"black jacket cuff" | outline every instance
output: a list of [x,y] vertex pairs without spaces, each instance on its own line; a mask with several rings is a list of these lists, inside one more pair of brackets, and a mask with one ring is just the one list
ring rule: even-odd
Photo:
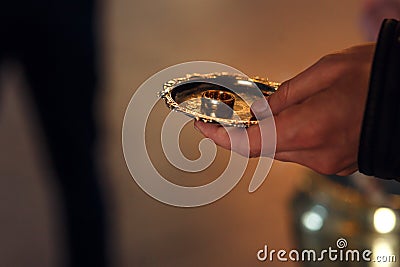
[[360,139],[358,158],[359,171],[367,175],[390,179],[398,179],[400,176],[400,25],[399,21],[392,19],[385,19],[382,25],[377,44],[371,71],[370,83]]

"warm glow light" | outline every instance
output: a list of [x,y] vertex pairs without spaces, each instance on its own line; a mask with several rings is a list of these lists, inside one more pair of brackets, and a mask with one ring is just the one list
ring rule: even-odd
[[391,209],[387,208],[379,208],[375,210],[373,220],[375,230],[379,233],[385,234],[386,233],[390,233],[395,228],[396,224],[396,215]]
[[325,219],[327,215],[327,211],[326,211],[325,207],[324,207],[320,205],[315,205],[312,209],[304,213],[301,218],[302,223],[306,229],[307,229],[311,231],[319,231],[322,227]]
[[395,255],[395,250],[392,243],[388,240],[386,240],[382,238],[377,238],[373,240],[372,245],[372,249],[373,255],[379,256],[380,258],[379,262],[377,261],[372,261],[371,263],[371,267],[392,267],[397,266]]

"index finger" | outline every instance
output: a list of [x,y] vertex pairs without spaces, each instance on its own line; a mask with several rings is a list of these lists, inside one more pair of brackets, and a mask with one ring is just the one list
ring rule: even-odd
[[259,122],[259,125],[254,125],[248,128],[228,127],[223,127],[216,124],[206,123],[199,121],[195,121],[195,127],[205,136],[213,140],[214,143],[226,149],[229,149],[247,157],[256,157],[262,155],[269,156],[273,156],[275,149],[275,145],[276,135],[273,117],[269,117]]
[[268,101],[273,114],[277,114],[288,107],[301,102],[312,95],[329,87],[332,80],[336,75],[337,70],[323,58],[296,76],[282,83],[276,92],[270,96],[269,95]]

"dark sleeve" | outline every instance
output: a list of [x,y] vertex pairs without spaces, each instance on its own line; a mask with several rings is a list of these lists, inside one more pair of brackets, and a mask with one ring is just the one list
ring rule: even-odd
[[372,66],[368,96],[364,116],[360,140],[358,158],[359,172],[369,175],[387,179],[395,179],[399,180],[400,174],[400,25],[399,21],[392,19],[387,19],[383,21],[376,48],[374,59]]

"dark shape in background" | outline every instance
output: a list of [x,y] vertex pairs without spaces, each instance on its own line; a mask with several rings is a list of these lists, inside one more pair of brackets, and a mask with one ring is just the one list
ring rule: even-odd
[[30,88],[30,92],[37,110],[55,171],[64,210],[68,247],[67,255],[70,266],[107,266],[106,229],[104,206],[94,155],[96,129],[93,111],[98,79],[96,38],[94,29],[95,1],[74,1],[66,0],[56,1],[47,0],[43,1],[3,1],[0,5],[0,64],[6,60],[17,60],[23,66]]

